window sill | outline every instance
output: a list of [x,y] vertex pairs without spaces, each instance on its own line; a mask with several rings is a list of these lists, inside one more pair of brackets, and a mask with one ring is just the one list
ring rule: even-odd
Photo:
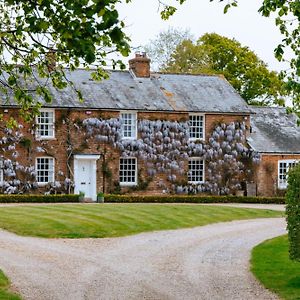
[[137,186],[137,185],[136,181],[135,183],[120,183],[120,186],[123,187],[128,187]]
[[204,181],[188,181],[188,184],[203,184],[206,182]]
[[55,137],[36,137],[36,141],[53,141],[58,139]]
[[137,140],[137,137],[123,137],[120,139],[125,140]]
[[287,185],[285,186],[278,186],[278,189],[281,190],[286,190],[287,189]]
[[202,141],[203,143],[205,140],[205,138],[189,138],[189,141],[192,142]]
[[37,182],[37,185],[40,187],[44,187],[53,182],[43,183],[45,182]]

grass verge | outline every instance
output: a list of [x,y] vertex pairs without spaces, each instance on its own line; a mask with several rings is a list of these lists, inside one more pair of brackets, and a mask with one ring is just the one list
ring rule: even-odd
[[252,252],[251,269],[254,274],[261,283],[267,288],[278,294],[281,298],[291,300],[300,299],[300,262],[291,261],[289,258],[288,249],[288,240],[287,236],[282,236],[267,241],[255,247]]
[[0,269],[0,299],[3,300],[20,300],[21,298],[17,295],[13,293],[9,290],[10,284],[9,280],[7,278]]
[[89,205],[79,204],[71,204],[69,205],[21,206],[0,208],[0,227],[20,235],[53,238],[113,237],[122,236],[148,231],[184,228],[206,225],[212,223],[236,220],[247,219],[271,217],[282,217],[284,213],[270,210],[250,209],[227,207],[192,205],[150,204],[93,204]]

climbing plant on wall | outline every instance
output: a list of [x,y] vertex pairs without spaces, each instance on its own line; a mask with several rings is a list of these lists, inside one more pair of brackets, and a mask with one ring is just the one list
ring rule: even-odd
[[[195,142],[189,141],[189,126],[188,122],[182,122],[139,120],[138,127],[139,138],[136,140],[126,139],[122,139],[121,132],[122,125],[121,120],[114,118],[106,120],[94,118],[88,118],[83,121],[82,125],[86,132],[87,138],[100,143],[109,143],[115,148],[119,149],[122,157],[136,157],[143,161],[147,167],[147,175],[152,178],[158,173],[165,173],[168,181],[172,184],[168,187],[163,181],[157,183],[162,189],[179,193],[187,193],[208,192],[216,194],[228,194],[240,189],[240,182],[251,176],[251,169],[246,168],[250,163],[258,163],[260,159],[259,155],[247,147],[245,138],[246,132],[246,125],[242,122],[232,122],[228,124],[223,123],[217,124],[211,136],[207,142],[199,140]],[[206,183],[201,184],[190,184],[186,181],[183,185],[178,178],[185,174],[185,162],[191,157],[201,157],[207,164],[207,168],[208,174]]]
[[0,192],[10,194],[17,193],[24,193],[37,187],[35,180],[35,173],[34,166],[30,165],[26,166],[18,162],[19,156],[18,145],[24,141],[21,131],[23,127],[22,125],[18,125],[16,130],[6,127],[1,129],[3,134],[0,140],[0,167],[3,173],[4,180],[0,182]]
[[[145,166],[145,170],[147,177],[147,184],[158,174],[164,174],[165,180],[158,180],[157,185],[162,191],[176,193],[193,193],[204,192],[216,194],[230,194],[241,188],[239,183],[251,177],[252,171],[252,166],[260,161],[259,155],[248,148],[245,137],[247,128],[243,122],[233,122],[226,124],[221,122],[217,124],[208,140],[190,141],[189,136],[189,122],[142,120],[138,120],[138,139],[134,140],[128,139],[122,139],[122,123],[120,119],[114,118],[109,119],[87,118],[78,124],[73,124],[74,128],[64,122],[70,132],[66,140],[68,153],[67,168],[72,176],[70,161],[74,152],[74,147],[71,136],[71,130],[77,130],[82,136],[82,142],[88,148],[90,142],[101,145],[106,144],[120,152],[120,157],[135,157],[142,161]],[[20,124],[16,129],[8,128],[1,128],[3,135],[0,141],[1,148],[0,153],[1,166],[4,174],[4,179],[0,186],[0,193],[24,193],[37,188],[36,176],[33,158],[40,155],[55,156],[53,150],[47,141],[36,141],[34,128],[22,133],[23,128]],[[205,162],[206,179],[204,183],[195,184],[187,182],[187,160],[193,157],[202,158]],[[74,184],[68,175],[59,170],[56,174],[56,181],[47,185],[46,189],[48,193],[66,192],[70,193]],[[28,156],[28,165],[20,165],[20,147],[26,148]]]
[[[25,131],[22,125],[15,124],[17,125],[13,127],[1,127],[0,130],[1,134],[0,143],[0,168],[3,175],[3,179],[0,183],[0,193],[11,194],[17,194],[29,192],[37,189],[38,185],[36,179],[36,172],[33,158],[36,156],[40,156],[40,154],[49,155],[49,150],[46,142],[40,141],[35,141],[35,147],[33,144],[35,130],[32,128],[27,131]],[[69,192],[73,184],[71,180],[60,171],[57,172],[57,180],[44,186],[45,193],[54,193]],[[27,159],[23,154],[27,152]]]

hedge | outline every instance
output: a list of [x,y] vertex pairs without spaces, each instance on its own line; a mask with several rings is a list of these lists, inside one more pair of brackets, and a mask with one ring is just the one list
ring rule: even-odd
[[289,249],[291,259],[300,261],[300,163],[298,165],[291,169],[288,174],[288,187],[286,197],[286,201],[287,205],[286,209],[287,219],[287,225],[289,241],[290,246]]
[[44,195],[40,195],[18,194],[12,194],[8,195],[0,194],[0,203],[66,203],[64,202],[72,203],[79,202],[79,195],[72,194],[68,194]]
[[285,197],[254,197],[232,196],[212,196],[182,195],[184,196],[178,195],[154,196],[146,196],[116,195],[105,195],[105,202],[114,203],[247,203],[270,204],[285,204]]

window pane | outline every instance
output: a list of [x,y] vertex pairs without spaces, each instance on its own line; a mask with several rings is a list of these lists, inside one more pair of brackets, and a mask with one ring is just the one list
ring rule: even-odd
[[296,161],[281,161],[283,162],[279,162],[278,175],[278,184],[279,188],[285,188],[287,187],[287,183],[288,175],[287,175],[290,169],[291,168],[295,166],[298,162]]
[[196,159],[191,159],[189,160],[189,164],[188,181],[190,182],[199,183],[204,182],[204,161],[201,159],[195,158]]
[[204,135],[204,123],[203,116],[201,115],[190,115],[189,118],[189,130],[190,138],[195,139],[203,139]]
[[52,111],[42,111],[38,117],[37,118],[37,135],[40,137],[54,137],[54,112]]
[[122,128],[122,133],[123,137],[128,138],[136,138],[136,114],[134,113],[123,113],[121,114]]
[[120,158],[120,170],[119,175],[120,183],[136,183],[136,158]]
[[54,159],[52,158],[37,158],[36,168],[37,178],[37,182],[40,183],[45,183],[54,182]]

